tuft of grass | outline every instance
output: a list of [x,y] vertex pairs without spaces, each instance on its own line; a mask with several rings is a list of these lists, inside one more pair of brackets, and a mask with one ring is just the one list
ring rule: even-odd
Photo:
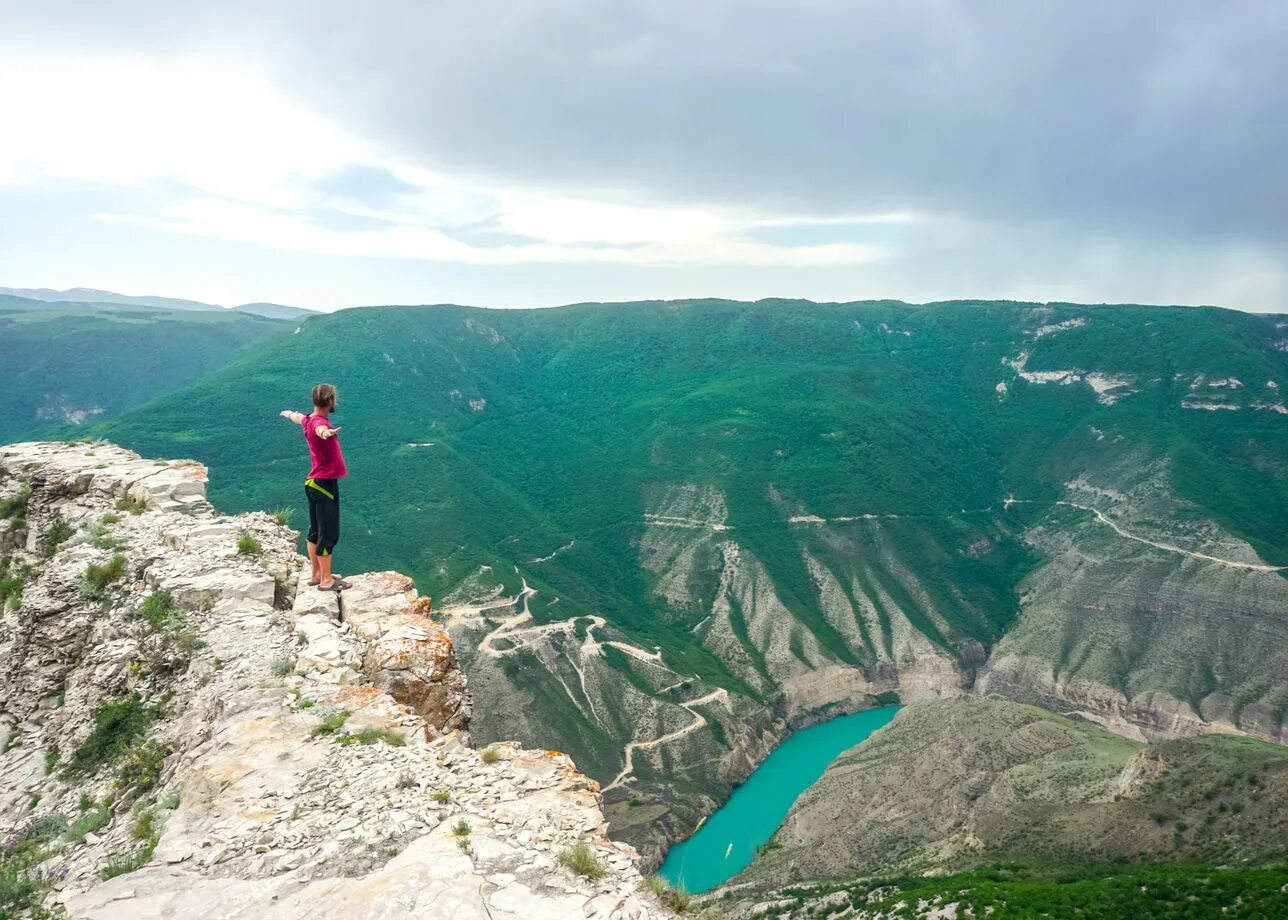
[[457,846],[466,856],[473,856],[474,853],[471,841],[468,837],[461,837],[457,839]]
[[559,864],[570,870],[575,874],[594,881],[603,877],[606,871],[604,866],[596,856],[593,850],[586,841],[582,840],[560,852],[557,857]]
[[121,758],[133,744],[144,736],[155,718],[153,711],[143,705],[137,693],[127,697],[103,704],[94,712],[94,728],[73,754],[66,768],[68,776],[83,776],[91,774],[105,764]]
[[481,761],[485,764],[494,764],[501,760],[501,753],[499,748],[495,745],[491,745],[481,752]]
[[431,796],[432,800],[439,805],[448,805],[451,801],[451,793],[446,790],[437,790]]
[[295,666],[295,659],[288,656],[281,656],[273,660],[271,664],[271,670],[273,675],[277,677],[286,677],[293,673]]
[[165,810],[173,810],[177,809],[181,801],[181,797],[179,791],[169,793],[158,801],[158,808]]
[[99,518],[98,523],[103,526],[109,526],[120,522],[121,516],[113,512],[109,512],[104,514]]
[[126,493],[118,499],[115,506],[117,511],[126,512],[133,515],[142,515],[146,509],[146,499]]
[[352,713],[348,710],[342,709],[323,718],[321,722],[312,729],[310,733],[312,737],[329,736],[334,735],[339,732]]
[[256,557],[262,556],[263,552],[262,544],[253,536],[248,533],[242,533],[237,540],[237,554],[241,556]]
[[466,820],[462,818],[452,827],[453,834],[458,837],[467,837],[471,832],[470,826]]
[[92,563],[87,566],[82,587],[83,595],[93,599],[103,599],[106,595],[108,586],[122,578],[125,572],[126,561],[124,556],[118,553],[111,558],[107,563],[101,564]]
[[110,854],[104,864],[101,876],[106,880],[138,870],[149,862],[155,847],[155,843],[150,846],[145,846],[134,852],[117,852]]
[[122,540],[106,533],[101,524],[93,524],[89,530],[89,540],[92,546],[99,549],[106,550],[116,550],[122,548],[126,543]]
[[17,746],[21,743],[22,735],[21,725],[15,724],[0,746],[0,754],[4,754],[10,749]]
[[288,507],[284,507],[272,512],[272,517],[280,526],[289,526],[294,513],[294,509]]
[[40,554],[42,558],[47,559],[52,558],[60,545],[72,537],[75,532],[74,528],[65,520],[57,518],[40,540]]
[[87,834],[95,832],[108,825],[111,821],[112,817],[110,800],[106,800],[102,803],[94,805],[79,816],[67,829],[65,833],[66,839],[71,842],[81,842]]
[[395,787],[399,789],[412,788],[417,785],[415,778],[409,771],[401,771],[396,780]]
[[677,889],[667,887],[662,897],[663,902],[674,912],[678,914],[683,914],[688,912],[692,906],[692,896],[682,889]]
[[337,741],[344,744],[359,743],[369,745],[379,742],[383,742],[392,746],[406,746],[406,739],[402,732],[386,727],[378,728],[365,728],[353,733],[338,737]]
[[297,708],[302,709],[309,709],[316,705],[316,701],[309,698],[300,698],[297,702]]

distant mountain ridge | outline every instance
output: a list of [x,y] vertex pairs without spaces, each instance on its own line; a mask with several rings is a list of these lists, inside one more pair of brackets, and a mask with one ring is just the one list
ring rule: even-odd
[[277,319],[290,319],[312,315],[318,312],[306,308],[263,302],[254,302],[228,308],[215,304],[186,299],[145,295],[127,295],[97,289],[80,287],[63,290],[44,288],[22,288],[0,287],[0,294],[33,302],[27,305],[7,304],[0,300],[0,306],[37,308],[40,303],[89,307],[101,305],[144,307],[160,310],[205,311],[221,311],[229,309]]

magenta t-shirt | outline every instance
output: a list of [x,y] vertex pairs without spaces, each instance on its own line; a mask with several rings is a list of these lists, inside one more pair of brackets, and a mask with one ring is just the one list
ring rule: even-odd
[[316,429],[319,425],[331,427],[328,419],[321,416],[307,415],[303,420],[302,425],[311,456],[312,466],[308,479],[338,479],[347,476],[347,470],[342,455],[338,435],[324,439],[317,434]]

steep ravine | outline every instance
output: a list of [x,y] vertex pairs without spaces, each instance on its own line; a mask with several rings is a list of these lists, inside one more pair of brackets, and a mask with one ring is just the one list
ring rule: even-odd
[[[407,579],[392,572],[357,576],[341,601],[308,585],[292,532],[266,514],[220,516],[205,501],[205,469],[189,461],[150,461],[108,444],[29,443],[0,448],[0,543],[6,599],[0,635],[0,805],[7,825],[4,864],[34,889],[23,897],[74,918],[357,918],[413,915],[457,919],[667,918],[671,912],[643,888],[634,850],[609,840],[598,787],[563,754],[502,743],[477,750],[467,736],[471,699],[451,641]],[[582,875],[560,864],[580,846]]]

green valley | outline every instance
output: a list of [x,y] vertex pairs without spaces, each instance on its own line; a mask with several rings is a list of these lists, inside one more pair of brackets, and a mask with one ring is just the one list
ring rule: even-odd
[[228,511],[300,505],[306,458],[299,434],[276,415],[283,408],[303,409],[313,382],[336,383],[347,464],[340,570],[395,568],[413,574],[451,630],[475,694],[475,736],[560,747],[603,784],[613,829],[656,861],[664,845],[684,836],[791,730],[846,711],[977,691],[1079,715],[1141,742],[1224,728],[1282,742],[1288,693],[1288,469],[1288,416],[1279,387],[1288,385],[1288,319],[1213,309],[992,302],[827,304],[704,300],[501,310],[448,306],[361,308],[307,319],[296,334],[268,338],[193,384],[98,427],[97,432],[149,456],[194,457],[212,467],[212,500]]

